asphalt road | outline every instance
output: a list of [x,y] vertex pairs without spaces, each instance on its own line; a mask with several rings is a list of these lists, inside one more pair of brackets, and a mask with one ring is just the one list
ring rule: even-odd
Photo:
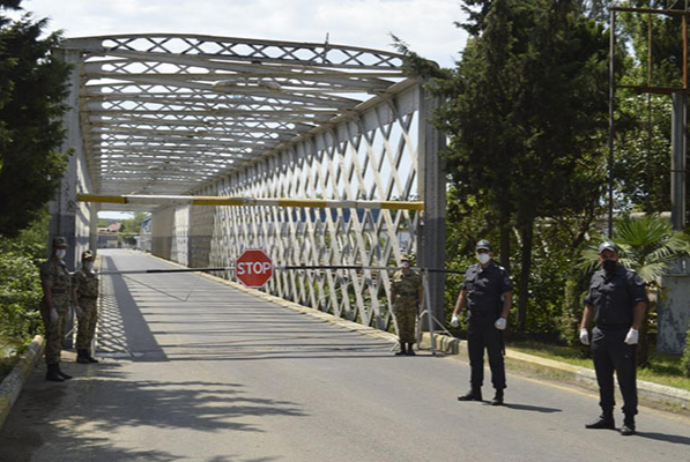
[[[508,374],[507,406],[494,407],[481,403],[459,403],[455,397],[468,389],[469,367],[461,361],[421,353],[416,357],[393,357],[390,343],[319,321],[190,273],[104,277],[104,304],[98,342],[107,357],[101,364],[85,366],[66,361],[63,368],[77,377],[64,385],[43,381],[44,365],[37,368],[0,433],[0,462],[114,461],[143,462],[193,461],[212,462],[296,461],[300,462],[461,461],[690,461],[690,421],[683,417],[642,407],[638,420],[639,435],[626,438],[611,430],[584,430],[584,423],[599,415],[596,395],[582,389]],[[108,269],[163,268],[167,264],[135,252],[102,251]],[[490,398],[492,390],[484,385],[485,398]]]

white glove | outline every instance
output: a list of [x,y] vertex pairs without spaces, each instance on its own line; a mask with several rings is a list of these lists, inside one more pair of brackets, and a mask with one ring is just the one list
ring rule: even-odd
[[457,328],[459,325],[459,319],[458,315],[454,314],[453,316],[452,314],[451,324],[452,326]]
[[501,317],[502,318],[497,319],[495,323],[495,325],[496,329],[500,330],[504,330],[506,329],[507,323],[506,319]]
[[638,343],[639,339],[639,331],[631,327],[625,339],[625,343],[629,345],[634,345]]
[[581,329],[580,332],[580,342],[584,345],[588,345],[590,344],[589,335],[587,329]]
[[55,308],[52,308],[50,311],[50,320],[52,324],[56,323],[59,319],[59,315]]

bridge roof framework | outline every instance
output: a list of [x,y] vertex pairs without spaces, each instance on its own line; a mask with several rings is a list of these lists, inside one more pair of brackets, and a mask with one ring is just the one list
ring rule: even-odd
[[101,194],[184,194],[217,177],[241,170],[272,154],[291,141],[354,113],[364,100],[377,96],[385,98],[404,78],[401,55],[390,52],[336,45],[166,34],[149,34],[66,39],[63,46],[79,73],[79,114],[83,144],[92,182],[92,191]]

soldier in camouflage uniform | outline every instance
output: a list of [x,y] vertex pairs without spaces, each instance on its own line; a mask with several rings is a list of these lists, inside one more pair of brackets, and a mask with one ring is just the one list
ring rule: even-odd
[[40,276],[44,295],[41,304],[41,312],[45,330],[45,359],[48,369],[45,380],[61,382],[72,377],[66,374],[60,370],[60,359],[63,340],[66,328],[67,315],[69,311],[69,299],[71,291],[71,276],[63,260],[66,254],[66,241],[64,237],[55,237],[52,243],[52,251],[49,260],[42,264],[40,268]]
[[97,322],[98,308],[97,303],[99,288],[99,281],[93,268],[95,255],[92,251],[88,250],[82,253],[82,266],[80,270],[74,273],[72,281],[74,304],[76,308],[78,319],[78,329],[76,345],[78,354],[77,358],[77,362],[82,364],[97,363],[99,362],[91,356],[91,347],[95,332]]
[[395,356],[405,355],[414,356],[413,345],[416,341],[415,332],[415,324],[418,312],[417,311],[423,298],[423,285],[422,280],[419,274],[409,268],[410,263],[407,254],[402,254],[401,261],[402,270],[396,272],[393,277],[392,286],[392,296],[393,312],[397,321],[399,332],[400,351]]

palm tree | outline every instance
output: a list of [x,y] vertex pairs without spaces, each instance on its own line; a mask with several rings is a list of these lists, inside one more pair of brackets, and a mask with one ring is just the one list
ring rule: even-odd
[[[635,270],[646,283],[647,293],[650,302],[648,306],[647,316],[656,312],[657,294],[660,287],[660,278],[679,258],[690,255],[690,240],[684,232],[674,231],[670,222],[656,215],[648,215],[641,218],[634,218],[627,216],[616,220],[613,241],[619,248],[619,260],[625,267]],[[599,267],[598,256],[598,246],[604,239],[600,238],[590,240],[583,249],[581,256],[581,269],[590,274]],[[644,366],[648,364],[648,354],[649,348],[648,335],[649,323],[644,321],[640,333],[640,341],[637,359],[638,365]]]

